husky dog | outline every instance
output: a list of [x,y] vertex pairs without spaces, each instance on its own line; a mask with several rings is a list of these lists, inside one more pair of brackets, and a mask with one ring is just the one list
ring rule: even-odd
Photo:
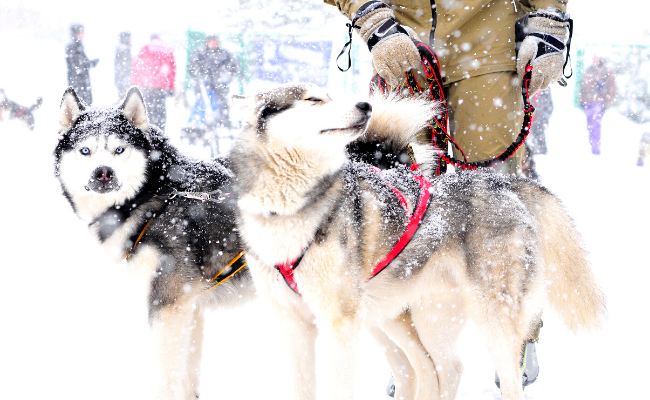
[[[414,341],[425,349],[434,368],[424,388],[418,378],[416,398],[455,398],[462,367],[453,347],[466,318],[472,318],[486,338],[499,377],[504,400],[524,399],[519,364],[522,344],[536,324],[547,300],[572,330],[597,327],[605,311],[604,298],[590,269],[577,230],[558,199],[538,184],[529,180],[476,171],[445,175],[430,181],[404,167],[381,171],[346,158],[346,145],[365,133],[380,138],[400,134],[413,117],[385,114],[374,125],[369,102],[333,102],[321,88],[296,84],[237,101],[248,111],[247,125],[233,148],[232,161],[237,183],[240,231],[247,250],[247,260],[258,293],[279,310],[288,343],[286,350],[293,364],[297,399],[314,399],[314,342],[318,331],[322,331],[329,346],[329,399],[346,400],[353,398],[354,364],[359,331],[364,326],[380,331],[400,346],[412,364],[417,354],[408,349]],[[404,244],[405,231],[413,236]],[[398,384],[395,398],[403,397]]]
[[253,297],[254,293],[235,224],[235,201],[232,195],[232,173],[223,159],[206,162],[193,161],[184,157],[171,145],[158,128],[149,124],[143,99],[137,88],[131,88],[121,106],[105,108],[88,108],[79,98],[71,87],[64,93],[61,106],[60,137],[55,153],[55,170],[65,196],[78,216],[89,223],[89,231],[116,262],[127,258],[128,267],[143,275],[148,283],[148,311],[157,357],[153,399],[193,399],[198,397],[198,382],[203,330],[203,309],[210,305],[235,305]]
[[34,118],[33,111],[41,106],[42,102],[42,98],[38,97],[33,105],[29,107],[21,106],[15,102],[8,99],[4,90],[0,88],[0,121],[14,119],[18,119],[24,122],[30,130],[33,130],[35,122]]

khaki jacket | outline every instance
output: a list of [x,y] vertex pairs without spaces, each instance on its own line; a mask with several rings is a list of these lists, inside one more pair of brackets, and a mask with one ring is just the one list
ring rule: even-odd
[[[515,37],[514,26],[516,21],[530,11],[554,7],[566,13],[567,0],[382,0],[393,8],[398,23],[408,26],[415,30],[422,40],[431,44],[430,36],[433,22],[432,4],[435,3],[437,13],[434,39],[433,44],[441,65],[441,72],[446,84],[479,75],[495,72],[516,71]],[[368,0],[323,0],[328,4],[335,5],[345,15],[352,18],[359,7]]]

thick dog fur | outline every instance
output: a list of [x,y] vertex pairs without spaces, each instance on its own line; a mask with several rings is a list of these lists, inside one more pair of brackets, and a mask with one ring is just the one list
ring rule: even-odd
[[[230,279],[211,289],[209,281],[225,267],[242,249],[235,225],[235,200],[231,193],[232,174],[225,159],[218,159],[213,162],[200,162],[187,159],[176,150],[155,126],[149,125],[141,93],[135,88],[131,89],[120,106],[107,108],[87,108],[70,87],[64,94],[61,107],[60,138],[55,153],[55,170],[64,194],[79,217],[88,222],[90,231],[114,261],[123,260],[129,251],[128,268],[147,279],[149,316],[156,356],[155,365],[158,369],[152,392],[152,399],[194,399],[198,397],[199,370],[202,344],[203,311],[208,306],[233,306],[251,298],[254,292],[247,268],[242,269]],[[220,202],[206,201],[185,197],[177,192],[210,192],[221,190]]]
[[[347,160],[345,146],[363,134],[370,114],[368,103],[334,102],[319,88],[299,85],[284,87],[239,102],[249,110],[248,124],[234,147],[232,160],[239,194],[240,230],[248,251],[248,262],[257,291],[277,309],[294,370],[296,399],[305,400],[315,398],[314,344],[318,330],[324,333],[331,361],[326,387],[332,391],[327,398],[340,400],[353,398],[354,367],[358,335],[363,326],[371,329],[384,345],[397,344],[403,352],[388,358],[393,368],[406,357],[417,377],[416,387],[409,381],[396,382],[396,398],[455,398],[462,368],[453,346],[467,318],[472,318],[486,338],[498,374],[504,400],[522,400],[523,395],[519,365],[521,345],[536,324],[547,300],[571,329],[595,328],[605,312],[604,298],[590,270],[574,224],[557,198],[535,182],[483,172],[467,172],[445,175],[432,181],[430,206],[410,243],[386,269],[370,280],[370,270],[388,253],[402,234],[409,218],[387,182],[404,194],[411,212],[421,190],[408,169],[399,167],[377,173],[364,164]],[[431,116],[400,109],[408,118],[396,118],[387,107],[380,119],[394,123],[390,132],[411,141],[414,127],[401,128],[402,121],[425,121]],[[305,254],[293,274],[301,295],[294,293],[274,267],[296,259],[300,254]]]

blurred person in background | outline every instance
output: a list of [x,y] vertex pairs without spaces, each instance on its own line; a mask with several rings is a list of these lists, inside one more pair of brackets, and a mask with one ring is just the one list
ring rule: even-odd
[[150,42],[143,47],[133,61],[132,78],[131,83],[140,88],[144,98],[150,123],[157,126],[164,132],[166,124],[166,98],[172,95],[175,87],[176,66],[172,48],[166,46],[159,36],[155,34],[151,36]]
[[586,115],[590,142],[593,154],[599,155],[601,150],[601,124],[603,115],[606,109],[614,103],[617,91],[616,87],[615,74],[607,65],[606,59],[599,57],[594,57],[592,64],[583,74],[579,95],[580,102]]
[[127,31],[119,33],[119,43],[116,49],[114,65],[114,82],[117,89],[119,99],[123,99],[131,85],[132,63],[131,38],[131,33]]
[[650,156],[650,130],[642,134],[639,145],[639,156],[637,162],[637,166],[644,166],[645,159]]
[[89,69],[96,66],[99,61],[99,59],[89,60],[85,53],[82,41],[84,34],[84,26],[80,24],[72,24],[70,30],[72,41],[66,47],[66,56],[68,85],[74,88],[78,96],[82,100],[88,105],[92,105],[92,96]]
[[228,97],[230,84],[239,71],[239,65],[235,57],[229,52],[220,47],[219,38],[215,35],[208,35],[204,46],[196,50],[192,56],[189,69],[190,74],[195,81],[198,94],[197,101],[193,108],[190,118],[190,124],[205,126],[206,99],[202,92],[204,88],[210,104],[212,111],[216,113],[215,123],[219,126],[230,128],[231,124],[229,117],[229,104]]

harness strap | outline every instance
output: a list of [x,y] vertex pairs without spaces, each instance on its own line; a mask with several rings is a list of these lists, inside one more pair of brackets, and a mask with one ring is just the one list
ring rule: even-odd
[[227,281],[228,280],[247,265],[247,263],[244,258],[245,250],[242,250],[239,254],[234,257],[227,265],[216,274],[210,281],[207,288],[203,290],[203,292],[207,291]]
[[431,182],[424,177],[416,175],[414,177],[418,182],[421,188],[420,196],[418,200],[418,203],[402,236],[384,259],[381,260],[372,270],[370,275],[366,280],[370,280],[378,274],[390,264],[402,251],[410,241],[417,230],[427,210],[430,203],[431,191],[430,193]]
[[155,214],[154,214],[145,225],[144,227],[135,241],[132,247],[127,250],[126,259],[130,259],[131,255],[131,254],[135,249],[138,243],[139,243],[150,224],[153,219],[155,218]]
[[[419,184],[421,189],[417,204],[412,215],[408,211],[406,199],[401,192],[388,182],[385,182],[393,192],[402,206],[405,208],[406,215],[410,217],[409,222],[402,236],[384,259],[381,260],[372,270],[370,275],[366,280],[370,280],[388,266],[402,251],[410,241],[417,230],[427,210],[430,203],[431,191],[430,193],[431,181],[420,175],[415,175],[414,178]],[[281,264],[276,264],[274,267],[283,277],[288,286],[297,294],[301,295],[294,277],[294,273],[310,245],[307,245],[295,260]],[[379,173],[379,168],[371,167],[373,171]]]
[[293,290],[296,294],[301,295],[294,278],[294,271],[298,266],[304,256],[309,246],[308,244],[303,250],[299,256],[293,261],[275,265],[276,270],[278,270],[283,277],[288,286]]

